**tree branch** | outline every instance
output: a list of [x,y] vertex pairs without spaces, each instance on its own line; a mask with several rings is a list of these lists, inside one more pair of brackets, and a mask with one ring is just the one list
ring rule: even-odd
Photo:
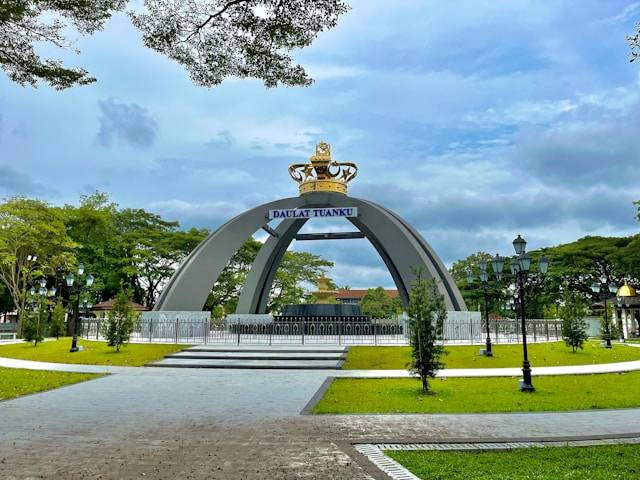
[[250,0],[232,0],[226,4],[222,9],[215,13],[210,15],[205,21],[198,25],[196,25],[195,30],[188,35],[182,42],[186,42],[196,34],[200,32],[207,24],[215,18],[220,16],[231,7],[238,4],[245,3]]

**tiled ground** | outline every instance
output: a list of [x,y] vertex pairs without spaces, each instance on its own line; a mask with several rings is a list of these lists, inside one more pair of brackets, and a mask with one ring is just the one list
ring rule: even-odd
[[52,391],[0,403],[0,478],[213,478],[217,479],[314,478],[370,478],[357,462],[350,442],[369,443],[413,441],[426,442],[441,439],[517,437],[580,436],[600,434],[627,434],[640,432],[640,409],[562,413],[468,415],[377,415],[311,416],[298,414],[326,378],[326,373],[310,371],[273,371],[162,369],[136,369]]

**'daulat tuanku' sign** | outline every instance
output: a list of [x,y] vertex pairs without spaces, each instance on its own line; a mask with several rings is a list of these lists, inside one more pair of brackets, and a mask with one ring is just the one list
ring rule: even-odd
[[276,219],[294,219],[298,218],[303,219],[319,218],[342,217],[358,217],[358,209],[355,207],[342,207],[340,208],[309,208],[281,209],[269,210],[268,216],[269,220]]

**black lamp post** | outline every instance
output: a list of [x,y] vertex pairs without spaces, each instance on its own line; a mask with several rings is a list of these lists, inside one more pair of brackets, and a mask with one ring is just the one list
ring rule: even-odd
[[615,294],[617,291],[617,286],[614,284],[609,282],[608,276],[604,274],[599,277],[600,282],[595,282],[591,285],[591,289],[595,296],[604,299],[605,328],[605,348],[612,348],[610,327],[608,319],[608,315],[607,300],[610,294]]
[[[80,298],[83,291],[87,288],[91,287],[95,278],[90,274],[86,276],[84,285],[76,284],[75,283],[75,278],[73,274],[69,273],[65,278],[66,283],[73,295],[74,291],[77,295],[76,306],[74,310],[74,324],[72,342],[70,352],[75,352],[79,351],[77,344],[78,329],[79,325],[79,320]],[[84,276],[84,267],[82,264],[78,266],[77,274],[80,279]],[[76,285],[75,290],[73,287]]]
[[622,318],[622,308],[623,304],[622,301],[622,297],[618,296],[616,298],[616,302],[618,309],[617,314],[617,318],[619,333],[619,342],[621,343],[625,343],[624,328]]
[[[532,392],[535,390],[532,383],[531,367],[528,359],[528,355],[526,334],[525,281],[531,265],[531,256],[525,252],[526,240],[519,235],[512,241],[516,256],[510,263],[511,274],[515,277],[517,288],[517,297],[520,316],[523,345],[523,378],[520,384],[520,390],[524,392]],[[501,275],[504,265],[504,259],[497,255],[492,262],[493,269],[497,276]],[[539,273],[546,274],[548,267],[548,259],[543,255],[538,261]]]
[[[484,313],[487,337],[486,338],[486,348],[480,353],[488,357],[493,357],[492,348],[492,344],[490,336],[490,328],[488,310],[488,305],[487,284],[488,280],[487,265],[486,261],[483,260],[479,262],[480,275],[479,276],[482,287],[484,303]],[[472,270],[468,267],[467,272],[467,282],[472,285],[474,279]]]

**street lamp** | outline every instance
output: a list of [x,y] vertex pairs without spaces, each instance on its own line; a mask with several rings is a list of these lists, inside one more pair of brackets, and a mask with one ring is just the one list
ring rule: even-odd
[[[78,329],[79,325],[79,320],[80,298],[83,291],[91,287],[94,281],[94,277],[90,274],[86,276],[84,285],[76,284],[75,281],[75,276],[71,273],[66,275],[65,279],[67,286],[71,289],[71,293],[76,292],[77,294],[76,308],[74,310],[74,324],[72,342],[70,352],[75,352],[79,351],[77,344]],[[85,271],[84,266],[80,264],[77,270],[78,277],[82,277]],[[75,283],[76,289],[73,289]]]
[[616,299],[616,304],[618,308],[617,312],[617,317],[619,333],[619,342],[621,343],[625,343],[624,328],[622,320],[622,309],[623,305],[622,298],[621,296],[617,296]]
[[[480,353],[485,356],[489,357],[493,357],[492,346],[490,335],[490,328],[488,311],[487,290],[488,275],[487,270],[487,263],[484,259],[479,262],[479,268],[480,270],[479,277],[482,287],[484,303],[484,313],[487,337],[486,338],[486,348],[481,350]],[[467,280],[469,284],[472,284],[474,279],[472,270],[468,267],[467,272]]]
[[[531,266],[531,256],[525,250],[527,241],[519,235],[512,242],[516,256],[510,260],[510,268],[512,275],[516,278],[517,292],[513,293],[517,301],[520,313],[523,349],[523,378],[520,383],[520,390],[524,392],[532,392],[535,390],[532,384],[531,368],[528,357],[526,330],[525,289],[525,280]],[[492,266],[497,278],[500,278],[504,265],[504,259],[497,255],[492,262]],[[548,269],[548,260],[545,256],[541,256],[538,261],[539,272],[544,275]]]
[[591,288],[592,291],[597,298],[602,298],[604,301],[605,327],[605,341],[604,348],[612,348],[610,327],[608,319],[608,315],[607,300],[610,294],[615,294],[617,291],[617,286],[614,284],[609,282],[609,278],[606,274],[602,274],[599,278],[600,282],[596,282],[592,283]]

